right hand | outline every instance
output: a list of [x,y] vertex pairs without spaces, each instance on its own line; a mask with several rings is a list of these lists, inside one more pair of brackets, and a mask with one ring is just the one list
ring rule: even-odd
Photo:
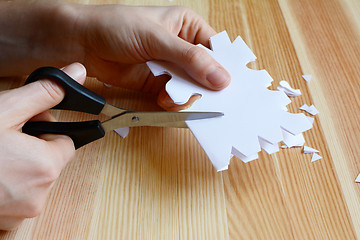
[[[75,152],[73,141],[68,136],[47,134],[36,137],[30,136],[21,132],[22,127],[28,120],[45,121],[55,121],[54,117],[50,114],[47,110],[61,102],[64,96],[64,90],[53,81],[43,79],[16,89],[0,92],[0,195],[0,230],[10,230],[15,228],[26,218],[31,218],[37,216],[41,211],[44,205],[51,187],[58,177],[61,171],[72,158]],[[79,82],[84,83],[86,75],[86,69],[80,64],[72,64],[62,70]]]

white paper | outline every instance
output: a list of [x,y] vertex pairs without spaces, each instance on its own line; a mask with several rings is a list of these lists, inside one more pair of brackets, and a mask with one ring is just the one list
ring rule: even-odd
[[[226,89],[219,91],[212,91],[195,82],[180,68],[169,62],[153,61],[147,63],[152,72],[156,76],[166,73],[172,77],[166,86],[166,91],[176,104],[185,104],[193,94],[201,94],[201,98],[193,103],[186,111],[207,111],[224,112],[224,117],[199,120],[187,121],[187,124],[217,170],[222,170],[227,168],[232,154],[243,161],[248,162],[258,158],[258,152],[262,149],[270,153],[277,152],[279,142],[285,140],[290,145],[301,145],[303,137],[301,133],[312,128],[312,125],[304,114],[294,114],[286,111],[286,107],[291,101],[283,91],[274,91],[267,89],[271,84],[273,80],[265,70],[254,70],[247,68],[246,64],[257,59],[241,38],[237,37],[232,44],[226,32],[224,31],[210,38],[211,50],[201,46],[230,73],[232,81]],[[294,137],[289,136],[284,139],[283,132],[285,131]]]
[[266,153],[271,154],[275,153],[279,151],[279,148],[278,143],[271,143],[259,137],[259,141],[262,151],[263,149]]
[[317,109],[316,109],[314,105],[309,106],[306,104],[305,104],[298,109],[303,110],[311,114],[312,115],[317,115],[319,113]]
[[360,183],[360,173],[355,180],[355,182]]
[[311,75],[302,75],[303,79],[307,82],[310,82],[311,78]]
[[304,145],[305,144],[305,140],[302,134],[302,133],[295,135],[292,134],[284,130],[282,131],[283,137],[283,141],[282,141],[288,148],[295,147],[300,147]]
[[313,124],[314,120],[314,118],[312,117],[306,116],[310,123]]
[[300,89],[293,89],[288,82],[283,80],[284,81],[280,81],[279,85],[280,84],[277,88],[279,91],[283,91],[287,96],[292,97],[296,97],[301,95],[301,93]]
[[113,130],[123,138],[126,138],[128,136],[129,132],[129,127],[126,127],[122,128],[115,129]]
[[316,153],[313,153],[313,155],[311,161],[312,162],[314,162],[321,159],[323,158]]
[[305,154],[314,153],[319,153],[319,151],[313,148],[306,146],[305,145],[303,151]]

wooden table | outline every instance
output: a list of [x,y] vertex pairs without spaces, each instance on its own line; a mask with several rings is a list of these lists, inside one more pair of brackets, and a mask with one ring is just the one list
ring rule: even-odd
[[[311,156],[301,153],[301,148],[287,149],[271,155],[260,153],[259,159],[246,164],[234,158],[227,171],[217,173],[190,131],[185,129],[143,128],[132,129],[128,137],[124,140],[114,133],[79,150],[74,161],[65,169],[50,195],[44,210],[39,217],[25,221],[17,231],[0,234],[0,239],[353,239],[360,238],[360,185],[353,182],[360,171],[360,60],[360,0],[202,0],[106,1],[84,1],[80,2],[92,4],[106,2],[132,4],[184,5],[192,8],[205,18],[218,31],[227,30],[232,40],[239,34],[259,58],[251,67],[255,69],[266,69],[274,79],[275,87],[283,78],[302,91],[303,95],[294,99],[289,108],[291,112],[301,112],[297,109],[304,103],[315,105],[321,113],[315,117],[314,129],[305,133],[306,144],[319,150],[323,159],[314,163],[310,163]],[[86,86],[106,97],[113,104],[141,110],[157,108],[150,97],[131,92],[122,93],[117,89],[106,89],[96,80],[89,80]],[[76,121],[89,118],[83,114],[55,113],[62,120]],[[0,89],[7,89],[21,83],[8,81],[1,82]],[[308,84],[302,79],[301,74],[312,74],[312,81]]]

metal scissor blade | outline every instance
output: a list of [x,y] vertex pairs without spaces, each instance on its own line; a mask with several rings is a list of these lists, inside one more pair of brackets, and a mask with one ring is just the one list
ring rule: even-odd
[[171,127],[185,127],[186,125],[185,121],[193,120],[197,120],[224,116],[224,114],[219,112],[144,112],[128,111],[126,112],[106,121],[102,123],[102,126],[106,132],[119,128],[124,127],[148,126]]

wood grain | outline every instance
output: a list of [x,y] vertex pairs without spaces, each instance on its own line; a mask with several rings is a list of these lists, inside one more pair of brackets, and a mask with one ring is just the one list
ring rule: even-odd
[[[301,0],[236,0],[164,1],[158,0],[127,1],[81,0],[77,2],[89,4],[116,3],[139,5],[170,5],[177,4],[193,8],[218,31],[227,30],[232,40],[239,34],[259,58],[248,66],[254,69],[266,69],[274,79],[274,87],[283,78],[302,91],[303,95],[293,100],[289,107],[291,112],[301,112],[297,109],[304,103],[315,104],[320,113],[315,119],[314,129],[305,133],[306,144],[319,150],[323,159],[310,164],[311,155],[302,154],[300,148],[286,149],[271,155],[260,153],[259,159],[246,164],[233,158],[228,171],[217,173],[188,129],[142,128],[133,129],[125,140],[112,133],[107,135],[104,139],[89,145],[78,151],[75,160],[66,167],[51,193],[44,210],[39,217],[26,220],[17,231],[0,233],[0,239],[360,239],[360,185],[353,182],[360,170],[360,125],[360,80],[360,5],[358,0]],[[153,97],[138,93],[105,88],[93,78],[88,80],[86,86],[101,94],[112,104],[140,110],[157,110]],[[59,119],[75,121],[89,119],[88,115],[60,112],[53,112]],[[21,81],[12,79],[0,80],[0,89],[4,90],[20,86]],[[312,81],[308,84],[301,78],[301,74],[312,74]]]

